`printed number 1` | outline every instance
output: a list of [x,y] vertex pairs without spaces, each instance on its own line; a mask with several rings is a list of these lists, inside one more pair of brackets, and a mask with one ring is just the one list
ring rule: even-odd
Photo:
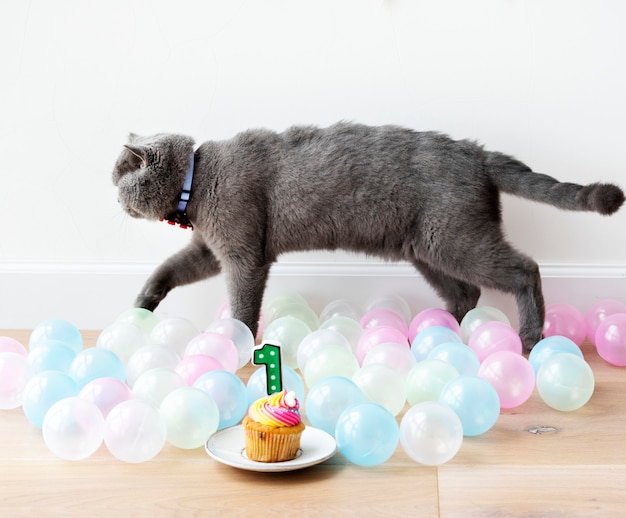
[[253,357],[253,364],[258,365],[265,365],[267,382],[266,386],[268,395],[282,391],[282,373],[280,347],[276,345],[266,343],[254,350]]

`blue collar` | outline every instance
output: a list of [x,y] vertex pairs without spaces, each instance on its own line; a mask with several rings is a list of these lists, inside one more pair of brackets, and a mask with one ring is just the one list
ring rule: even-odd
[[193,230],[193,226],[187,215],[187,206],[190,199],[193,177],[195,161],[193,152],[190,157],[189,165],[187,170],[183,187],[179,200],[177,211],[164,218],[170,225],[175,225],[177,224],[184,229],[188,228]]

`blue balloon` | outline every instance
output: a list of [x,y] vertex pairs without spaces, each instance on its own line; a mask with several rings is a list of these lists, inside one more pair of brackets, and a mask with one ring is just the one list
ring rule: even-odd
[[108,377],[116,378],[122,381],[126,381],[126,373],[122,362],[118,356],[110,350],[99,347],[90,347],[78,353],[70,365],[69,374],[77,383],[81,389],[89,382],[97,378]]
[[[267,395],[267,384],[266,367],[261,367],[254,372],[250,377],[247,384],[248,404],[252,404],[255,401]],[[282,379],[283,389],[295,392],[296,397],[301,405],[304,400],[305,394],[304,383],[298,374],[291,368],[283,364],[282,367]]]
[[331,376],[323,379],[312,386],[306,397],[305,408],[307,418],[312,426],[323,430],[332,435],[335,435],[336,425],[338,420],[342,413],[348,408],[358,403],[365,402],[366,399],[360,388],[351,380],[347,378],[339,376]]
[[399,427],[394,416],[382,406],[371,402],[363,402],[352,406],[345,410],[338,419],[335,431],[335,437],[338,449],[350,462],[362,466],[373,466],[381,464],[390,458],[397,448],[399,441]]
[[27,419],[37,427],[42,428],[45,415],[53,404],[65,398],[77,396],[79,392],[78,384],[67,374],[57,371],[44,371],[34,375],[27,383],[24,389],[22,407]]
[[49,339],[61,341],[73,350],[78,354],[83,348],[83,343],[82,336],[77,328],[71,323],[62,319],[49,319],[37,325],[33,330],[29,339],[29,349],[32,350],[42,345]]
[[583,354],[579,346],[569,338],[562,336],[555,335],[540,340],[533,348],[529,355],[529,361],[533,367],[536,375],[538,374],[539,369],[545,360],[551,356],[558,353],[571,353],[584,360]]
[[70,366],[76,355],[75,351],[63,342],[50,339],[29,352],[28,357],[28,361],[32,369],[33,373],[37,373],[48,370],[53,370],[68,373]]
[[248,407],[248,398],[246,388],[244,384],[237,376],[230,372],[221,370],[216,370],[205,373],[194,382],[193,387],[197,388],[210,395],[218,406],[219,414],[219,419],[218,430],[238,424],[244,416]]
[[461,420],[464,436],[475,436],[483,434],[493,427],[500,415],[500,401],[496,390],[488,381],[477,376],[462,375],[447,383],[442,390],[439,401],[453,410]]
[[477,375],[480,365],[480,361],[474,351],[466,345],[460,342],[448,342],[436,346],[427,356],[428,359],[437,359],[445,361],[454,366],[461,375]]
[[413,340],[411,346],[411,350],[413,354],[418,362],[426,359],[431,350],[442,343],[455,342],[461,343],[462,341],[460,335],[448,327],[442,326],[431,326],[424,329],[417,334]]

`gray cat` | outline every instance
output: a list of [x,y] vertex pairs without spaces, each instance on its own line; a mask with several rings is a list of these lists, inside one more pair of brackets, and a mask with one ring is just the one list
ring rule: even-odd
[[190,244],[162,264],[147,281],[136,301],[136,306],[154,310],[172,288],[214,276],[223,269],[227,277],[232,313],[255,333],[269,270],[280,254],[291,251],[317,249],[345,249],[412,263],[447,303],[447,309],[459,319],[477,304],[481,286],[515,294],[518,305],[521,338],[528,351],[541,337],[545,311],[538,265],[506,242],[501,226],[500,191],[569,210],[594,211],[608,216],[618,210],[625,199],[621,188],[610,184],[575,185],[536,172],[510,156],[485,150],[473,141],[452,139],[436,132],[418,132],[395,126],[372,127],[340,122],[328,128],[293,127],[280,134],[265,130],[245,131],[226,141],[204,143],[194,152],[191,137],[166,133],[143,138],[132,134],[112,173],[123,209],[133,217],[176,222],[194,229]]

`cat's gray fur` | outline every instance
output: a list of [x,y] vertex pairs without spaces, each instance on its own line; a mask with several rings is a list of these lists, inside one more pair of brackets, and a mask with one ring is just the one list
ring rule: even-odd
[[[203,143],[195,152],[195,168],[191,198],[187,212],[194,228],[190,244],[162,264],[146,282],[135,305],[153,310],[172,288],[210,277],[223,270],[227,276],[232,314],[255,332],[270,267],[281,253],[314,249],[345,249],[412,263],[447,303],[447,308],[459,319],[477,304],[481,286],[515,294],[518,303],[521,337],[528,350],[541,338],[545,312],[538,266],[533,260],[512,248],[505,240],[501,226],[500,191],[569,210],[592,211],[607,215],[616,212],[625,200],[621,188],[610,184],[575,185],[536,172],[510,156],[487,151],[473,141],[452,139],[436,132],[418,132],[395,126],[372,127],[341,122],[328,128],[293,127],[282,133],[260,130],[246,131],[229,140]],[[158,220],[175,211],[195,142],[187,135],[161,134],[149,137],[130,136],[128,144],[120,156],[112,173],[121,205],[131,216]]]

